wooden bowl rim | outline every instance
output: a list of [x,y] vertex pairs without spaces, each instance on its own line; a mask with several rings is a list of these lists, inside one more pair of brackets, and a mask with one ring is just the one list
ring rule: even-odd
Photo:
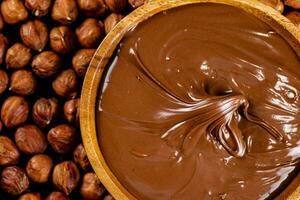
[[[134,11],[119,22],[117,26],[107,35],[98,48],[90,64],[85,77],[82,90],[80,108],[80,125],[84,146],[91,164],[95,172],[103,184],[107,189],[116,199],[129,200],[137,199],[125,189],[111,171],[106,163],[99,146],[98,141],[95,118],[96,120],[95,111],[97,105],[98,89],[102,76],[104,70],[109,60],[115,49],[127,31],[148,18],[160,12],[173,8],[190,4],[207,3],[213,3],[230,5],[245,10],[245,11],[254,15],[270,25],[281,34],[285,35],[285,38],[295,50],[300,58],[300,32],[297,27],[293,25],[290,21],[275,10],[255,0],[158,0],[147,3]],[[290,191],[282,195],[277,199],[300,200],[300,187],[298,182],[297,188]]]

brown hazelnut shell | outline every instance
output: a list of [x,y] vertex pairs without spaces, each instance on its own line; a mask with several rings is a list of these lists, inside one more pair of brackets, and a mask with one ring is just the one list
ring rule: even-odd
[[28,193],[24,194],[17,199],[19,200],[42,200],[42,198],[40,194],[41,193],[36,192],[34,193]]
[[53,51],[54,51],[61,54],[65,54],[69,53],[75,48],[76,42],[76,37],[72,30],[69,27],[65,26],[58,26],[60,27],[55,27],[51,30],[50,35],[50,45]]
[[56,94],[62,97],[67,99],[71,99],[76,97],[78,93],[78,80],[75,71],[72,69],[69,69],[62,71],[53,82],[52,85],[53,88]]
[[105,0],[106,5],[108,6],[111,11],[115,13],[119,13],[125,9],[127,5],[127,0]]
[[80,77],[84,77],[86,73],[88,67],[93,57],[95,52],[96,52],[96,49],[82,49],[78,51],[77,51],[75,55],[73,56],[72,60],[72,64],[73,68],[78,76]]
[[64,193],[57,191],[53,191],[55,192],[50,193],[46,198],[45,200],[70,200],[68,196],[67,197]]
[[47,15],[50,9],[52,2],[52,0],[25,0],[25,6],[33,15],[37,17],[41,17]]
[[89,161],[85,150],[82,144],[79,144],[76,148],[73,154],[73,158],[75,163],[79,165],[82,170],[87,171],[92,168],[91,167],[91,166]]
[[4,20],[7,24],[16,24],[27,19],[28,17],[28,13],[22,1],[23,0],[3,0],[1,3],[1,13]]
[[104,25],[106,34],[108,34],[117,24],[124,16],[119,14],[111,13],[113,14],[111,14],[107,17],[106,18],[104,21]]
[[8,41],[6,37],[2,34],[0,32],[0,65],[2,64],[5,57],[5,54],[8,47]]
[[96,200],[101,199],[101,198],[106,190],[98,178],[95,173],[94,173],[91,172],[84,175],[80,191],[81,196],[85,199]]
[[9,78],[7,74],[4,70],[0,70],[0,95],[7,89],[9,82]]
[[104,15],[105,15],[108,10],[108,8],[106,4],[105,5],[104,0],[77,0],[79,8],[84,14],[90,17],[100,17]]
[[51,15],[53,20],[57,21],[64,25],[72,23],[77,19],[78,15],[78,11],[77,4],[75,0],[55,0],[53,6]]
[[5,136],[0,136],[0,166],[11,165],[16,164],[19,162],[20,156],[19,150],[18,150],[16,145],[15,145],[11,139]]
[[32,157],[28,162],[26,166],[26,171],[29,177],[33,182],[40,183],[45,183],[48,181],[52,171],[53,163],[52,159],[48,156],[43,154],[39,154]]
[[45,51],[35,56],[31,64],[33,72],[38,76],[42,78],[48,78],[54,75],[58,72],[62,65],[62,62],[60,57],[55,53],[51,51]]
[[17,69],[26,67],[29,63],[32,57],[31,51],[30,48],[29,48],[24,45],[20,43],[16,43],[8,49],[6,55],[5,59],[6,65],[9,68]]
[[35,91],[37,86],[37,82],[32,72],[28,70],[20,70],[13,72],[13,74],[11,76],[11,81],[9,90],[19,95],[23,96],[32,95]]

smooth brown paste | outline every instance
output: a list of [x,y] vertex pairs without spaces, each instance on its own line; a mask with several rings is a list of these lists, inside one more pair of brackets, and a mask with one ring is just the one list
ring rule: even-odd
[[300,103],[299,99],[300,79],[300,65],[299,58],[287,42],[267,24],[240,9],[224,5],[206,3],[181,7],[160,13],[139,24],[125,35],[112,59],[99,90],[99,108],[96,119],[100,146],[108,165],[121,184],[138,199],[159,200],[163,199],[190,200],[215,199],[252,200],[272,198],[280,192],[294,176],[298,169],[300,158]]

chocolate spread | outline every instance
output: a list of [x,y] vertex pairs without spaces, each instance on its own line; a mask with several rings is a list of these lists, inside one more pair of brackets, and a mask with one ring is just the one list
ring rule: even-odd
[[100,146],[109,167],[123,186],[138,199],[165,200],[169,199],[184,200],[217,199],[255,200],[272,198],[280,192],[294,176],[298,169],[300,158],[300,103],[299,99],[300,79],[300,65],[299,58],[285,39],[264,22],[240,9],[225,5],[206,3],[180,7],[159,13],[129,30],[120,43],[103,78],[99,91],[99,107],[96,118]]

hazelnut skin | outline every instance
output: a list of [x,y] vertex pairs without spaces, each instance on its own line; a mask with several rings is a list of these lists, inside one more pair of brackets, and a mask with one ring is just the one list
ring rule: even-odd
[[19,197],[18,200],[42,200],[42,198],[39,192],[38,194],[37,192],[35,193],[27,193]]
[[94,200],[100,200],[103,195],[105,191],[105,189],[104,187],[98,178],[95,173],[88,173],[84,175],[80,191],[81,196],[85,199]]
[[78,143],[79,135],[76,129],[71,126],[66,124],[61,124],[63,125],[59,125],[53,128],[48,132],[48,137],[47,135],[48,141],[52,147],[52,149],[58,153],[63,154],[65,154],[71,152]]
[[72,69],[68,69],[63,71],[62,71],[53,82],[52,85],[53,88],[57,95],[67,99],[72,99],[76,97],[78,93],[78,80],[75,71]]
[[20,150],[26,154],[36,154],[43,153],[47,148],[48,144],[45,136],[42,132],[37,126],[33,125],[25,125],[18,128],[15,133],[15,140],[16,144]]
[[76,34],[79,42],[83,47],[88,48],[94,48],[98,46],[102,40],[104,38],[105,34],[104,26],[102,22],[92,18],[87,18],[76,30]]
[[8,41],[6,37],[2,34],[0,32],[0,65],[2,64],[5,57],[5,54],[8,47]]
[[20,28],[20,35],[22,40],[25,45],[37,51],[42,51],[45,47],[48,41],[48,30],[47,25],[43,22],[39,20],[32,20],[34,21],[29,21],[23,24]]
[[31,64],[33,72],[38,76],[42,78],[48,78],[54,75],[58,72],[62,65],[62,62],[60,57],[55,53],[51,51],[45,51],[35,56]]
[[298,0],[284,0],[284,4],[291,7],[295,9],[300,9],[300,1]]
[[47,196],[46,200],[70,200],[69,197],[67,197],[64,193],[56,191],[51,193]]
[[4,20],[7,24],[16,24],[27,19],[28,17],[28,13],[22,1],[20,0],[3,0],[1,4],[1,10],[2,16]]
[[82,49],[78,51],[77,51],[75,55],[73,56],[72,60],[72,64],[75,71],[79,77],[84,77],[88,67],[92,59],[94,54],[96,51],[96,49]]
[[26,169],[26,171],[29,177],[33,182],[40,183],[46,183],[49,179],[53,165],[53,161],[52,160],[49,156],[41,154],[40,154],[32,157],[27,164]]
[[28,119],[29,111],[29,106],[27,102],[23,97],[15,96],[11,96],[7,98],[2,105],[1,112],[1,119],[4,124],[7,128],[11,128],[19,125],[23,123]]
[[76,37],[72,30],[69,27],[65,26],[60,26],[52,29],[50,33],[50,45],[53,51],[54,51],[61,54],[65,54],[69,53],[75,48],[76,42]]
[[19,163],[20,155],[19,151],[16,146],[11,139],[5,136],[0,136],[0,166],[11,165]]
[[64,115],[66,119],[69,123],[78,124],[79,124],[79,110],[80,100],[78,99],[68,100],[64,105]]
[[0,185],[3,190],[4,191],[14,196],[19,195],[28,189],[30,183],[28,178],[25,172],[22,168],[15,166],[10,166],[8,167],[7,167],[2,171],[0,181]]
[[107,5],[112,12],[117,13],[121,12],[122,11],[126,8],[127,4],[127,0],[105,0],[106,5]]
[[48,99],[44,98],[39,98],[35,103],[32,110],[32,114],[34,122],[39,126],[39,127],[44,128],[50,124],[54,120],[58,113],[58,103],[57,99],[53,98]]
[[293,11],[289,12],[286,16],[287,18],[299,28],[300,28],[300,13],[297,11]]
[[34,15],[37,17],[41,17],[47,15],[50,9],[52,2],[52,0],[25,0],[25,5],[28,10]]
[[107,17],[106,18],[104,21],[104,25],[106,34],[108,34],[117,24],[124,16],[119,14],[111,13],[113,14],[111,14]]
[[148,0],[128,0],[129,3],[131,7],[135,9],[136,8],[141,6],[145,3],[149,1],[150,0],[146,1]]
[[9,90],[19,95],[24,96],[31,95],[35,92],[37,84],[35,77],[34,77],[32,72],[27,70],[17,70],[19,71],[15,71],[11,76],[11,82]]
[[51,15],[53,20],[57,21],[64,25],[69,24],[73,22],[77,19],[78,15],[78,13],[77,4],[75,0],[55,0],[53,6]]
[[79,8],[84,14],[90,17],[99,17],[103,16],[107,12],[108,8],[106,4],[105,5],[104,0],[77,0]]
[[281,13],[283,13],[284,9],[284,5],[281,0],[258,0],[261,2],[275,9]]
[[17,69],[26,67],[29,63],[32,57],[31,51],[30,48],[29,48],[24,45],[20,43],[16,43],[7,50],[5,61],[6,62],[6,66],[9,68]]
[[103,199],[104,200],[116,200],[111,196],[113,195],[108,194],[110,195],[106,195]]
[[73,154],[73,158],[76,164],[78,164],[81,168],[82,170],[87,171],[92,168],[91,167],[91,166],[89,161],[85,150],[82,144],[79,144],[76,148]]
[[4,28],[4,21],[2,16],[0,12],[0,32],[2,32]]
[[54,167],[53,174],[52,179],[53,177],[53,182],[57,189],[58,189],[68,195],[75,189],[79,182],[80,178],[80,173],[76,165],[71,161],[65,161],[63,162],[58,164]]
[[6,72],[2,70],[0,70],[0,95],[7,89],[9,82],[9,78]]

